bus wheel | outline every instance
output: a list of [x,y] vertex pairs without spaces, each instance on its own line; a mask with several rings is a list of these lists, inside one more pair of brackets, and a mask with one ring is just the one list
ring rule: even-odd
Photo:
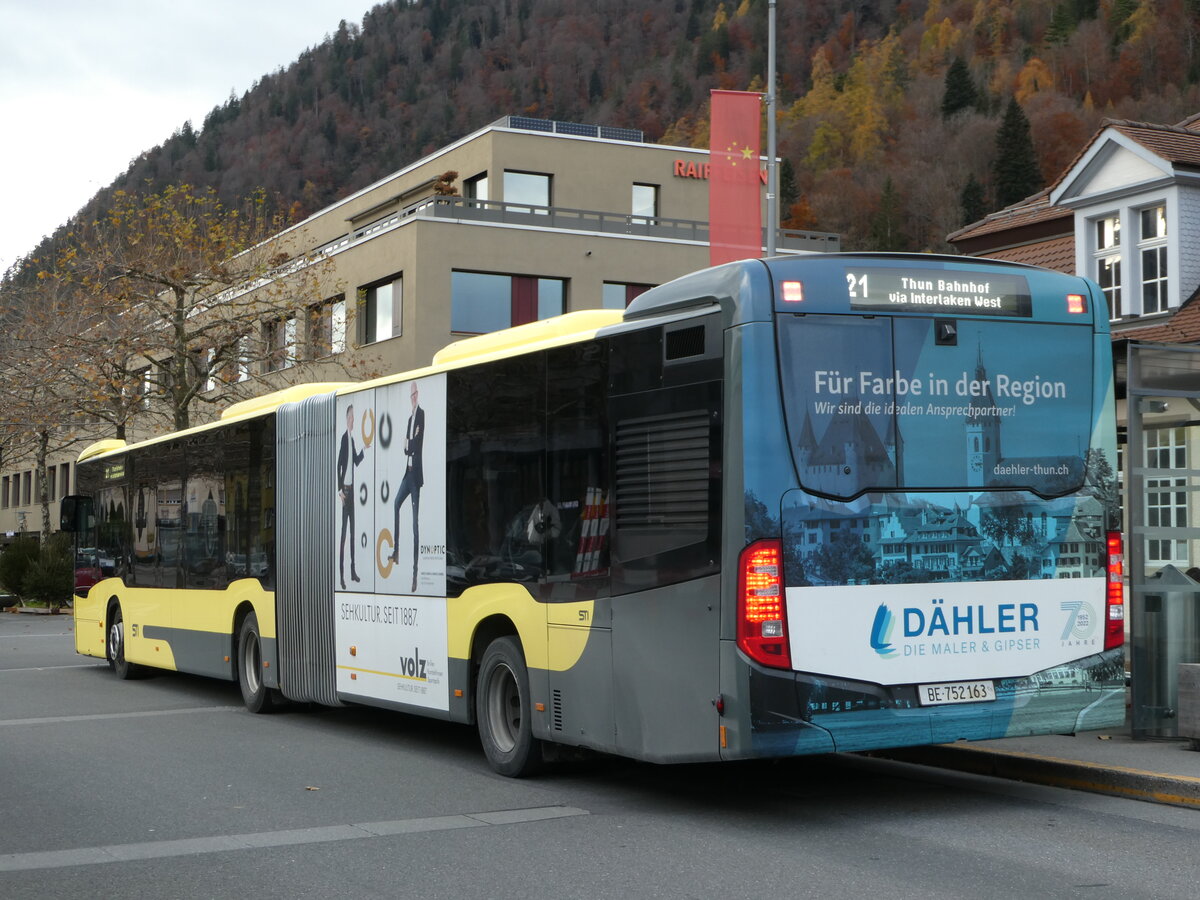
[[141,673],[141,666],[128,662],[125,656],[125,648],[123,618],[120,605],[115,605],[110,614],[106,653],[111,668],[119,679],[126,680],[138,677]]
[[533,737],[530,711],[528,674],[520,644],[514,637],[502,637],[492,642],[485,652],[480,665],[476,693],[476,714],[481,743],[491,766],[500,774],[511,777],[520,777],[532,774],[540,769],[543,759],[541,742]]
[[266,713],[274,711],[281,703],[278,690],[266,687],[262,677],[263,665],[260,635],[256,614],[251,611],[243,620],[238,633],[237,654],[237,678],[246,708],[252,713]]

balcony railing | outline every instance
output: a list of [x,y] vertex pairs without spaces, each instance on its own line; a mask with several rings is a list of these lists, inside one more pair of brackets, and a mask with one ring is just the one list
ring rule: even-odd
[[[360,227],[320,249],[324,252],[332,252],[394,227],[411,218],[430,219],[448,219],[555,230],[624,235],[655,239],[708,243],[708,222],[658,216],[650,217],[608,212],[475,199],[458,196],[437,196],[427,198]],[[833,233],[780,229],[777,244],[780,250],[834,252],[840,249],[840,236]]]

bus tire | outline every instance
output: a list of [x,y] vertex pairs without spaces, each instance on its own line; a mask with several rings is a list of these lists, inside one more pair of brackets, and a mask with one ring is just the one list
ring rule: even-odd
[[542,743],[533,736],[528,673],[519,641],[515,637],[507,636],[494,640],[488,647],[481,660],[476,687],[476,716],[481,743],[490,764],[497,773],[510,777],[522,777],[536,773],[543,764]]
[[110,666],[115,675],[122,680],[127,680],[139,677],[142,673],[142,668],[138,665],[130,662],[126,659],[123,618],[120,604],[115,604],[110,611],[108,633],[106,648],[106,655]]
[[238,632],[237,649],[237,679],[244,703],[248,711],[255,714],[272,712],[282,704],[278,690],[266,687],[262,675],[263,666],[260,630],[255,612],[250,612],[242,621]]

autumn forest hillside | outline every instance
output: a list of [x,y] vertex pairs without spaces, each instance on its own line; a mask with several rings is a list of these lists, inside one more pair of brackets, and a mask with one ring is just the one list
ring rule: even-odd
[[[1200,0],[882,0],[778,0],[779,149],[784,162],[783,215],[788,226],[839,232],[847,249],[946,249],[945,235],[1006,199],[999,133],[1013,98],[1027,123],[1033,149],[1020,186],[1035,189],[1056,178],[1106,116],[1173,124],[1200,109]],[[113,188],[158,190],[169,184],[212,185],[229,202],[261,186],[300,215],[307,214],[492,121],[513,114],[638,128],[653,141],[706,147],[709,89],[761,90],[767,63],[767,1],[759,0],[395,0],[369,11],[361,25],[344,23],[285,70],[276,71],[134,160],[125,174],[92,202],[97,210]]]

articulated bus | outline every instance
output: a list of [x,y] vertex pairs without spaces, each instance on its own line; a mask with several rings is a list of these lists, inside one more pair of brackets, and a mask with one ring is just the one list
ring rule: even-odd
[[283,702],[373,705],[477,726],[488,761],[501,774],[520,776],[569,747],[664,763],[788,756],[1112,727],[1124,720],[1122,552],[1116,523],[1115,418],[1106,304],[1098,286],[1081,278],[1010,263],[926,255],[826,254],[731,263],[648,290],[623,312],[586,311],[457,342],[439,352],[430,367],[358,384],[305,385],[231,407],[219,421],[133,445],[103,441],[80,455],[77,494],[64,505],[64,525],[113,562],[112,572],[74,599],[77,652],[107,660],[121,679],[157,667],[237,681],[249,710],[263,713]]

